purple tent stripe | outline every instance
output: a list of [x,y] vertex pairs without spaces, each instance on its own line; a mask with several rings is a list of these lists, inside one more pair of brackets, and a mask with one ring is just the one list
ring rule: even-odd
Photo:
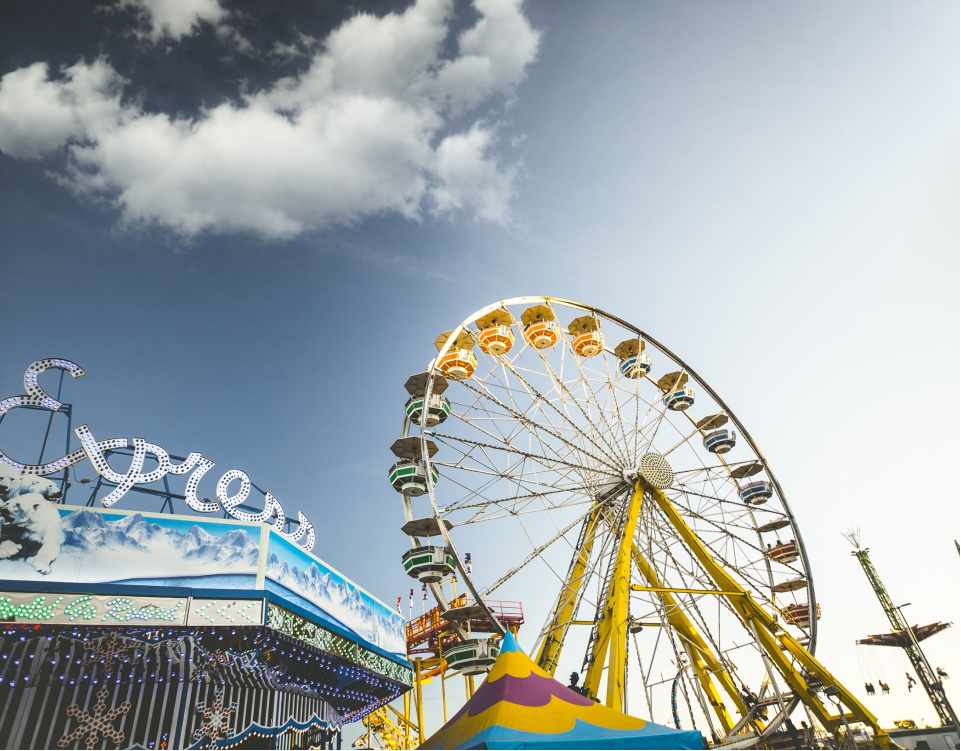
[[494,681],[483,684],[471,700],[469,706],[469,716],[474,717],[502,700],[517,705],[529,707],[537,707],[546,706],[554,696],[569,704],[580,706],[592,706],[593,701],[573,691],[554,680],[531,673],[527,678],[519,678],[506,674]]

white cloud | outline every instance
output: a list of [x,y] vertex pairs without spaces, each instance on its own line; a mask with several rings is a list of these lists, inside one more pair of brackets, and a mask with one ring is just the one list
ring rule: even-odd
[[435,214],[462,210],[487,221],[509,223],[516,168],[500,164],[494,155],[495,128],[479,119],[451,133],[451,120],[499,95],[510,98],[536,54],[540,37],[521,12],[519,0],[475,0],[480,22],[459,36],[459,54],[451,61],[439,57],[453,13],[451,0],[419,0],[403,13],[377,17],[361,12],[326,37],[304,73],[205,111],[192,120],[145,112],[120,96],[127,82],[105,61],[79,62],[52,79],[44,63],[17,70],[0,78],[0,150],[19,159],[49,158],[65,152],[66,160],[56,179],[79,195],[112,202],[128,225],[156,224],[187,236],[205,232],[251,231],[268,238],[287,238],[312,228],[354,222],[377,213],[394,212],[418,220],[426,208]]
[[132,12],[138,22],[133,32],[136,37],[155,43],[166,37],[178,40],[197,31],[204,21],[219,29],[225,26],[229,13],[220,5],[219,0],[118,0],[115,4],[108,6],[101,6],[101,10],[108,13],[122,11]]
[[436,150],[437,158],[434,172],[435,180],[429,189],[435,213],[472,207],[480,218],[505,225],[510,219],[509,201],[513,194],[513,185],[517,169],[515,165],[503,170],[488,157],[494,132],[477,123],[467,133],[450,135],[442,140]]
[[69,139],[91,140],[100,137],[109,129],[122,126],[130,109],[121,104],[122,89],[126,81],[103,60],[99,59],[90,64],[79,63],[63,70],[63,80],[51,81],[46,63],[37,63],[10,73],[0,78],[0,149],[11,156],[22,159],[40,159],[58,149]]

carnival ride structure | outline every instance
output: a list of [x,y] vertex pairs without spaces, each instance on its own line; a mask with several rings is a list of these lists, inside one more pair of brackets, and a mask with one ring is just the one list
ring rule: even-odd
[[[401,560],[408,574],[426,585],[437,603],[436,616],[449,625],[434,656],[453,670],[484,671],[497,659],[498,639],[509,629],[490,600],[508,590],[525,598],[551,587],[556,593],[539,626],[531,657],[550,676],[563,665],[580,667],[583,694],[626,712],[629,665],[634,654],[649,715],[664,684],[654,666],[687,664],[678,680],[688,716],[718,743],[751,740],[762,746],[783,729],[797,739],[791,716],[797,710],[835,736],[836,744],[855,744],[852,723],[871,727],[876,744],[890,747],[890,740],[871,712],[816,659],[818,608],[810,564],[799,527],[776,476],[743,423],[705,380],[669,349],[636,326],[592,306],[551,297],[519,297],[488,305],[436,339],[436,356],[405,384],[410,395],[388,478],[400,497],[409,544]],[[439,583],[456,572],[471,600],[450,603]],[[473,574],[460,550],[491,552]],[[478,635],[477,621],[486,621],[488,634]]]
[[852,554],[859,562],[892,627],[891,633],[870,636],[856,641],[857,646],[894,646],[903,649],[938,715],[942,727],[952,727],[957,729],[959,725],[957,716],[947,697],[942,680],[937,671],[932,667],[920,646],[920,642],[950,627],[949,623],[936,622],[925,626],[909,626],[902,612],[903,606],[895,606],[870,557],[869,549],[861,547],[860,530],[850,530],[844,536],[855,548]]
[[[292,534],[282,507],[262,490],[263,510],[243,503],[254,484],[240,470],[228,470],[216,485],[217,502],[198,497],[200,477],[215,464],[197,452],[181,458],[141,439],[84,442],[86,426],[70,431],[74,406],[60,402],[65,372],[77,378],[86,374],[77,364],[53,357],[30,364],[23,379],[27,394],[0,399],[0,424],[14,408],[50,412],[37,464],[26,464],[0,452],[0,741],[4,748],[101,747],[106,738],[123,747],[172,748],[276,744],[291,749],[339,746],[341,726],[370,714],[411,689],[414,674],[404,658],[403,618],[309,552],[316,537],[302,512]],[[77,473],[89,459],[96,481],[84,505],[66,506],[69,488],[94,482]],[[58,459],[45,461],[58,415],[66,419],[66,452]],[[160,513],[115,506],[114,502],[126,493],[157,505]],[[40,387],[39,377],[50,368],[62,371],[56,400]],[[124,475],[110,466],[126,455],[130,467]],[[174,488],[169,474],[180,475],[185,489]],[[228,485],[239,480],[242,491],[230,496]],[[81,438],[82,448],[71,450],[72,433]],[[50,546],[54,551],[40,562],[39,552]]]

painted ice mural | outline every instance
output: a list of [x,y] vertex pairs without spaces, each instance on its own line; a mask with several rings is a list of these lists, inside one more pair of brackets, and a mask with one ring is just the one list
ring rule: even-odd
[[185,578],[234,576],[236,587],[240,576],[249,579],[248,587],[254,588],[260,546],[245,530],[235,525],[168,517],[159,519],[160,523],[139,513],[111,514],[82,509],[71,511],[60,507],[63,541],[48,574],[42,574],[26,559],[0,559],[0,578],[26,580],[77,582],[117,582],[148,579],[158,583],[169,580],[172,585]]
[[[10,501],[0,504],[0,579],[80,583],[128,583],[234,589],[256,589],[260,554],[261,524],[205,520],[180,516],[58,507],[36,494],[20,496],[15,509]],[[306,601],[367,642],[400,657],[406,654],[405,624],[401,616],[318,559],[271,530],[265,565],[267,579]]]
[[287,541],[271,533],[266,564],[266,576],[276,583],[310,601],[367,641],[393,654],[406,655],[405,621],[401,616],[332,569]]

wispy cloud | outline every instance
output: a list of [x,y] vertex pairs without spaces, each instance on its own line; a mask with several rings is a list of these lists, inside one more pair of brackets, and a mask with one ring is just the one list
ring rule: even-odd
[[[81,61],[55,75],[41,62],[6,74],[0,81],[0,150],[14,158],[40,160],[65,159],[55,171],[56,179],[79,196],[105,200],[120,209],[125,225],[158,225],[187,237],[207,232],[253,232],[267,238],[286,239],[312,228],[355,222],[377,213],[396,212],[418,221],[426,211],[439,215],[460,211],[490,222],[508,224],[517,168],[494,156],[498,126],[485,116],[465,117],[498,97],[510,99],[536,57],[540,36],[523,14],[519,0],[474,0],[480,20],[459,35],[454,58],[441,57],[453,18],[452,0],[419,0],[405,11],[380,17],[360,12],[330,33],[314,51],[305,46],[310,62],[306,70],[187,118],[146,111],[125,94],[133,87],[107,60]],[[217,25],[225,18],[215,0],[167,0],[159,16],[160,0],[124,0],[151,8],[152,29],[171,37],[190,32],[197,19]]]

